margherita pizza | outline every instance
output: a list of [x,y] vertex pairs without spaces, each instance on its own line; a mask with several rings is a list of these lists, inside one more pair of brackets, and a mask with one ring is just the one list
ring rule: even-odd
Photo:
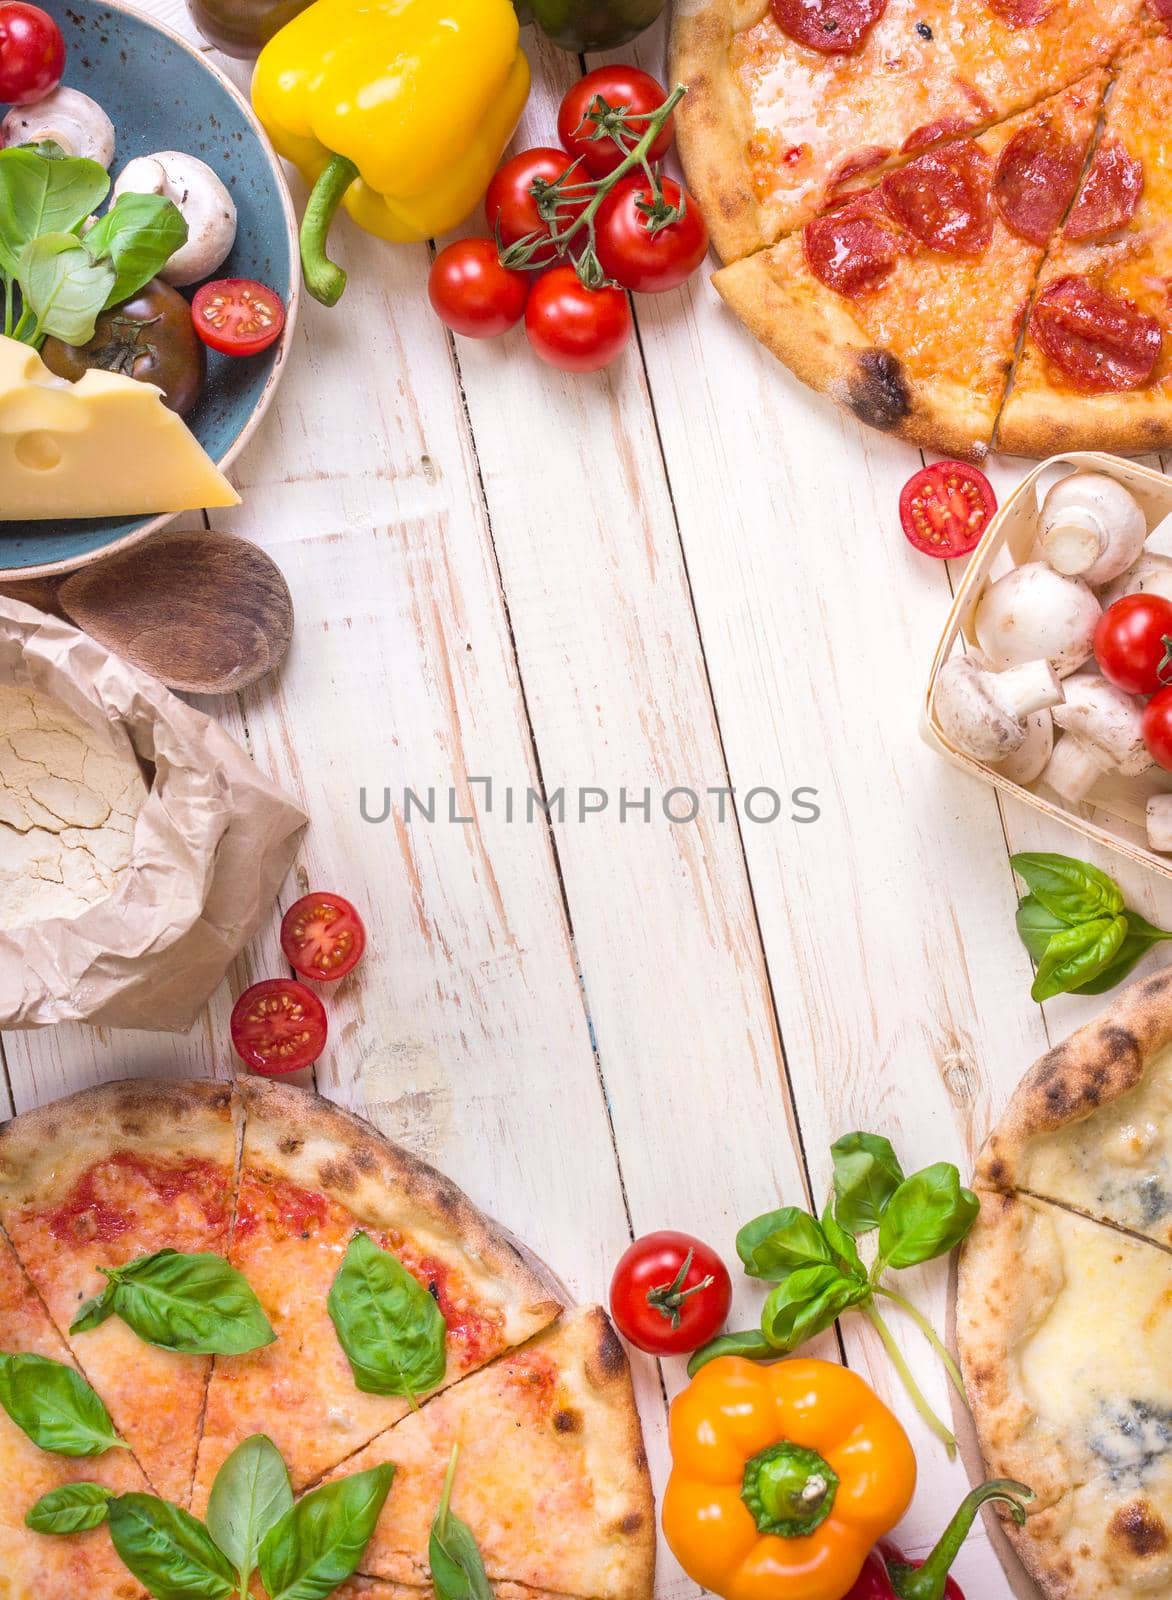
[[978,459],[994,444],[1024,454],[1097,447],[1142,451],[1172,442],[1172,320],[1165,255],[1172,254],[1172,192],[1165,133],[1172,99],[1172,49],[1157,0],[681,0],[673,36],[673,73],[689,90],[677,113],[684,164],[726,266],[713,281],[750,330],[806,383],[842,402],[865,422],[922,445]]
[[[111,1084],[26,1115],[0,1131],[0,1459],[6,1489],[0,1521],[0,1598],[13,1600],[145,1600],[145,1588],[118,1559],[99,1512],[77,1532],[33,1530],[23,1518],[42,1499],[58,1521],[89,1514],[59,1500],[76,1483],[95,1485],[133,1508],[145,1493],[215,1524],[212,1488],[228,1456],[263,1434],[285,1462],[293,1495],[325,1492],[362,1473],[393,1488],[351,1579],[335,1592],[344,1598],[429,1592],[429,1538],[448,1472],[455,1470],[449,1510],[469,1527],[498,1600],[649,1600],[655,1545],[653,1500],[625,1354],[603,1311],[593,1307],[565,1316],[557,1280],[440,1175],[354,1118],[301,1090],[249,1078],[235,1085],[155,1082]],[[77,1455],[57,1454],[58,1437],[34,1437],[43,1370],[51,1374],[42,1409],[49,1417],[61,1386],[81,1388],[109,1436],[90,1443],[94,1416],[82,1417]],[[232,1354],[213,1344],[196,1354],[183,1341],[234,1302],[260,1331]],[[373,1383],[368,1365],[385,1361],[398,1383]],[[138,1294],[102,1310],[102,1291]],[[19,1366],[23,1357],[46,1358],[38,1372]]]

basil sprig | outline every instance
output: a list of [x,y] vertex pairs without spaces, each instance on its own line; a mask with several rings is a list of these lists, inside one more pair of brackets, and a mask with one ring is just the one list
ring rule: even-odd
[[206,1519],[208,1533],[237,1570],[241,1595],[246,1594],[263,1540],[291,1509],[294,1502],[288,1471],[280,1452],[266,1435],[256,1435],[244,1441],[225,1461],[216,1477],[209,1500]]
[[112,1491],[96,1483],[82,1481],[63,1485],[46,1493],[26,1514],[25,1523],[32,1530],[43,1533],[63,1535],[86,1531],[98,1527],[107,1520],[109,1501],[113,1498]]
[[1037,968],[1030,996],[1038,1003],[1065,992],[1093,995],[1105,993],[1120,983],[1155,944],[1172,939],[1172,934],[1159,928],[1126,907],[1121,891],[1110,877],[1092,864],[1059,854],[1025,851],[1011,857],[1011,864],[1031,891],[1020,902],[1016,917],[1017,930]]
[[0,1353],[0,1406],[39,1449],[75,1458],[96,1456],[112,1448],[127,1448],[119,1438],[102,1400],[76,1370],[62,1363],[34,1354]]
[[259,1575],[271,1600],[323,1600],[355,1571],[373,1534],[391,1487],[395,1469],[390,1463],[326,1484],[302,1498],[267,1534],[260,1547],[258,1557]]
[[450,1511],[450,1504],[460,1448],[454,1444],[439,1503],[430,1532],[428,1561],[437,1600],[493,1600],[493,1593],[475,1537],[468,1525]]
[[[909,1315],[935,1348],[962,1397],[965,1389],[956,1363],[925,1317],[884,1279],[884,1275],[945,1256],[968,1234],[979,1212],[979,1200],[961,1184],[957,1167],[942,1161],[906,1177],[890,1142],[879,1135],[853,1131],[833,1144],[834,1196],[820,1219],[792,1205],[763,1215],[741,1228],[736,1246],[747,1274],[772,1284],[763,1307],[759,1331],[724,1334],[695,1353],[688,1366],[691,1374],[719,1355],[734,1354],[757,1360],[776,1360],[828,1329],[845,1312],[856,1309],[874,1325],[923,1418],[953,1454],[957,1445],[951,1431],[931,1410],[877,1307],[877,1296],[892,1301]],[[876,1234],[870,1267],[864,1263],[857,1240]]]
[[378,1248],[365,1232],[353,1237],[328,1296],[328,1310],[359,1389],[366,1393],[414,1398],[441,1383],[446,1369],[446,1323],[433,1297],[394,1256]]
[[104,1292],[83,1305],[70,1330],[72,1335],[95,1328],[115,1314],[145,1341],[164,1349],[191,1354],[240,1355],[273,1343],[276,1336],[246,1278],[221,1256],[210,1253],[183,1254],[167,1248],[118,1268],[99,1268],[108,1281]]

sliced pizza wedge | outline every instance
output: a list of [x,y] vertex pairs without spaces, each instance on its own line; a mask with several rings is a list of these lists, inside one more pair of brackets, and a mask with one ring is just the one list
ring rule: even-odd
[[[0,1595],[24,1600],[147,1600],[147,1593],[117,1558],[104,1526],[66,1538],[31,1532],[25,1524],[25,1514],[46,1494],[77,1482],[97,1483],[114,1494],[146,1491],[146,1483],[133,1457],[125,1450],[113,1449],[92,1458],[69,1457],[41,1450],[0,1408]],[[40,1299],[18,1265],[7,1242],[0,1240],[0,1350],[7,1354],[31,1354],[73,1367],[69,1352],[55,1330]]]
[[1172,969],[1130,986],[1102,1015],[1047,1053],[1026,1074],[979,1156],[976,1173],[977,1184],[1006,1191],[1024,1190],[1172,1248]]
[[429,1583],[428,1541],[454,1447],[458,1451],[451,1508],[472,1530],[494,1590],[507,1581],[530,1592],[588,1596],[595,1600],[649,1600],[653,1583],[655,1528],[653,1499],[626,1355],[603,1310],[595,1306],[570,1313],[559,1326],[459,1384],[408,1417],[345,1465],[347,1474],[393,1461],[396,1473],[383,1515],[361,1563],[364,1575],[388,1582],[416,1586]]
[[176,1354],[145,1343],[117,1316],[74,1336],[68,1332],[82,1305],[106,1286],[99,1268],[119,1266],[162,1249],[194,1253],[227,1251],[238,1140],[230,1086],[213,1083],[111,1083],[22,1116],[0,1131],[0,1223],[78,1365],[105,1403],[118,1430],[132,1448],[156,1492],[183,1505],[190,1493],[200,1421],[211,1365],[208,1357]]
[[1124,59],[1107,103],[1104,127],[1090,168],[1062,235],[1047,259],[1029,315],[1025,342],[998,432],[998,447],[1011,453],[1042,457],[1068,450],[1157,450],[1172,444],[1172,309],[1168,297],[1172,272],[1172,38],[1162,34],[1145,42]]
[[729,263],[775,242],[833,203],[858,177],[961,131],[977,131],[1014,116],[1109,62],[1155,18],[1139,0],[795,0],[676,0],[670,75],[689,89],[676,114],[681,150],[690,186],[703,207],[718,254]]
[[558,1284],[506,1232],[485,1218],[451,1182],[358,1119],[302,1090],[250,1077],[237,1085],[245,1121],[240,1186],[229,1260],[247,1277],[278,1336],[275,1343],[244,1357],[217,1357],[208,1393],[192,1509],[202,1515],[218,1467],[237,1444],[253,1433],[268,1433],[284,1455],[297,1490],[311,1483],[401,1418],[424,1396],[362,1392],[330,1317],[329,1293],[352,1240],[362,1231],[431,1293],[447,1326],[442,1376],[426,1393],[448,1385],[547,1327],[562,1311]]
[[1075,196],[1108,81],[1106,72],[1096,72],[1038,107],[981,135],[944,142],[884,176],[876,186],[808,223],[800,233],[716,273],[713,283],[747,328],[808,385],[842,402],[865,422],[922,445],[975,459],[985,455],[1004,396],[1022,321],[1047,243]]
[[1030,1485],[1035,1494],[1024,1529],[1006,1528],[1023,1562],[1047,1595],[1112,1600],[1123,1594],[1164,1595],[1172,1592],[1172,1254],[1033,1197],[984,1191],[979,1219],[964,1249],[960,1264],[957,1333],[968,1389],[989,1477],[1009,1477]]

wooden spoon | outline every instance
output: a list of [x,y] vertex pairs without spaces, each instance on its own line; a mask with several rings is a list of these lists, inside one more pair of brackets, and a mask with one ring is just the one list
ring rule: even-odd
[[52,586],[42,583],[5,585],[4,592],[65,616],[103,645],[158,678],[170,688],[194,694],[219,695],[238,691],[275,669],[287,651],[293,628],[292,600],[285,579],[273,561],[253,543],[228,533],[199,530],[162,533],[129,551],[70,574]]

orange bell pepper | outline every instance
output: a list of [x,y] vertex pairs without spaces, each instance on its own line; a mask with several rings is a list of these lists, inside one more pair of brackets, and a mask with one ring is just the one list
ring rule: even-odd
[[915,1456],[901,1424],[863,1381],[846,1368],[817,1360],[796,1359],[763,1366],[738,1357],[720,1357],[706,1364],[670,1408],[670,1440],[673,1465],[663,1503],[663,1528],[670,1547],[690,1577],[726,1600],[843,1600],[853,1586],[873,1545],[894,1527],[910,1505],[916,1482]]

